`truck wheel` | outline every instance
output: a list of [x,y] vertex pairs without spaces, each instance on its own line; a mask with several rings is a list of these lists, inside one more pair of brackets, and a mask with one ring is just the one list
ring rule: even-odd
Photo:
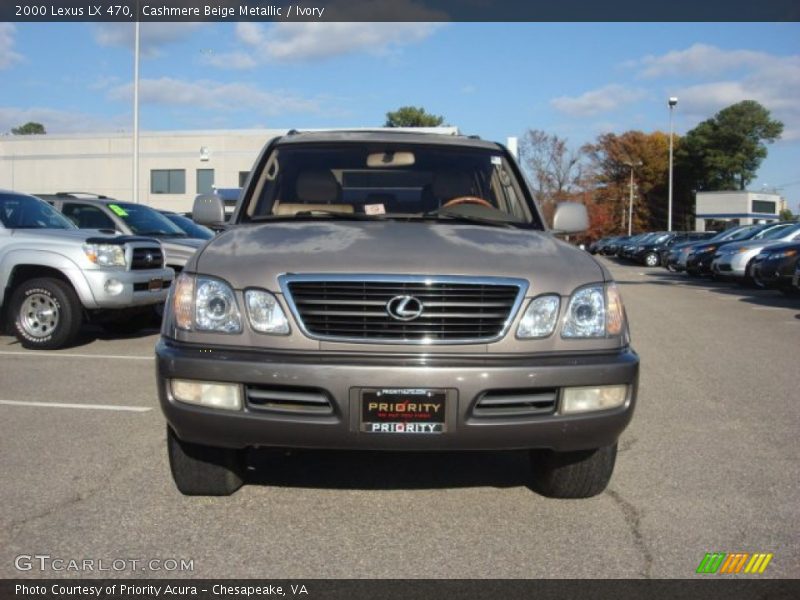
[[659,266],[660,260],[658,255],[654,253],[650,253],[645,256],[644,262],[646,266],[650,267],[654,267]]
[[167,426],[167,435],[168,453],[172,476],[178,490],[184,495],[225,496],[232,494],[243,485],[243,451],[213,447],[185,442],[178,439],[172,428]]
[[605,489],[613,472],[617,450],[617,444],[597,449],[571,452],[556,452],[548,450],[531,450],[531,466],[533,477],[533,489],[545,496],[555,498],[585,498],[597,495]]
[[38,278],[25,281],[13,291],[10,302],[10,315],[13,320],[15,336],[22,346],[29,349],[57,349],[69,344],[77,335],[83,321],[81,304],[76,294],[69,284],[55,278]]

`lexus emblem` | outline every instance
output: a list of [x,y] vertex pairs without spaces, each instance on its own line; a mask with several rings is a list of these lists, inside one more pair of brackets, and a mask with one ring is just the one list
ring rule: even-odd
[[147,264],[151,264],[154,260],[154,258],[153,254],[148,252],[145,257],[145,261]]
[[389,316],[396,320],[403,321],[410,321],[416,319],[421,316],[424,307],[422,302],[414,296],[404,295],[396,296],[389,300],[386,305],[386,310]]

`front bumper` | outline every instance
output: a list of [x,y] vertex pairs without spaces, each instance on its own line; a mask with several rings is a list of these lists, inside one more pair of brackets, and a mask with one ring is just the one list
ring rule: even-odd
[[696,254],[691,253],[687,256],[686,263],[686,270],[695,273],[706,273],[710,272],[711,263],[714,256],[713,252],[704,252],[706,253]]
[[[180,343],[162,337],[156,346],[158,394],[165,417],[180,439],[198,444],[234,448],[261,446],[275,447],[395,450],[493,450],[543,448],[565,451],[595,448],[615,443],[633,415],[637,395],[639,358],[631,348],[610,354],[574,354],[567,356],[522,356],[450,355],[437,357],[406,355],[295,353],[266,352],[249,349],[210,348]],[[359,388],[425,388],[446,390],[446,433],[431,435],[376,434],[359,432]],[[272,389],[318,389],[329,396],[333,411],[324,415],[268,413],[246,403],[242,411],[225,411],[176,402],[167,386],[171,378],[244,384],[246,390],[256,386],[268,386]],[[629,385],[627,402],[622,407],[589,413],[562,415],[557,411],[536,416],[475,416],[475,402],[485,391],[498,390],[560,389],[566,386],[589,386],[623,384]]]
[[[94,302],[94,306],[87,306],[94,309],[114,309],[158,304],[166,301],[167,295],[174,276],[174,271],[169,268],[138,270],[133,271],[104,269],[86,270],[84,274],[90,287]],[[112,294],[107,291],[106,284],[112,278],[122,283],[122,291],[117,294]],[[161,289],[149,291],[149,283],[154,280],[161,281]]]
[[770,287],[791,287],[797,262],[791,258],[780,258],[778,259],[766,259],[756,260],[754,267],[754,277],[762,283]]

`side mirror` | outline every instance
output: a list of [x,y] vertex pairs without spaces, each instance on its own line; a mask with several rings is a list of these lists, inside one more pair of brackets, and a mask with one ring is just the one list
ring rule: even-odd
[[587,211],[584,204],[573,202],[562,202],[557,205],[553,221],[553,229],[555,233],[561,233],[565,234],[582,232],[589,229],[589,220]]
[[204,194],[196,197],[193,205],[192,214],[192,219],[197,223],[208,226],[223,224],[225,221],[225,208],[223,199],[219,196],[215,194]]

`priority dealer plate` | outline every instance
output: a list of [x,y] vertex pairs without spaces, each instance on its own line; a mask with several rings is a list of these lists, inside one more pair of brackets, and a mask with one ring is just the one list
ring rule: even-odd
[[367,389],[361,391],[361,421],[360,428],[362,432],[375,433],[418,434],[422,435],[439,434],[445,431],[445,413],[446,395],[445,391],[413,388]]

